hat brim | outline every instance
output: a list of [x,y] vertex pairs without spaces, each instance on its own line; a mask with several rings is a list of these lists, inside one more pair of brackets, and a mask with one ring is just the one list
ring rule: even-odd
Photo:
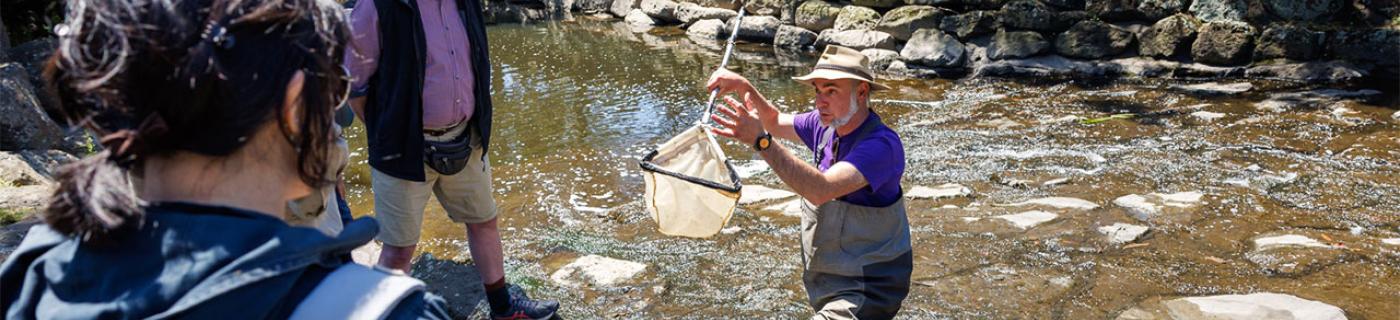
[[870,79],[853,74],[837,70],[825,69],[816,69],[810,73],[802,76],[794,77],[791,79],[810,85],[815,85],[811,82],[818,79],[829,80],[848,79],[862,81],[870,84],[873,91],[890,90],[888,86],[881,84]]

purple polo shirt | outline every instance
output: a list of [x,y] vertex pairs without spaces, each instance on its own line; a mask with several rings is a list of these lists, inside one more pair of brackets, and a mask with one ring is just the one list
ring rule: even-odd
[[[835,137],[840,143],[829,143],[838,147],[839,162],[848,162],[861,173],[870,185],[843,196],[841,200],[857,205],[872,207],[884,207],[894,204],[903,195],[900,184],[905,167],[904,149],[900,138],[897,133],[883,124],[878,116],[872,110],[866,120],[856,130],[845,136]],[[835,163],[830,146],[823,150],[818,150],[822,139],[828,129],[821,124],[819,112],[813,111],[807,113],[799,114],[794,117],[794,129],[807,147],[815,153],[821,152],[823,161],[817,165],[823,173]],[[858,137],[862,131],[867,131],[862,137]]]
[[[423,127],[428,128],[444,128],[471,118],[474,111],[473,82],[469,39],[459,14],[456,0],[416,0],[426,42],[426,56],[422,97]],[[373,0],[363,0],[357,2],[351,14],[350,21],[352,38],[347,50],[345,62],[352,78],[351,85],[354,90],[364,90],[376,70],[380,48],[377,11]]]

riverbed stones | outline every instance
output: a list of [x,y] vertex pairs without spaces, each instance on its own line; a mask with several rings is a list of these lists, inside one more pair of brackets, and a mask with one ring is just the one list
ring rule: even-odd
[[995,60],[1022,58],[1030,57],[1045,52],[1049,46],[1049,42],[1039,33],[1030,31],[1012,31],[1000,30],[994,37],[988,49],[988,57]]
[[802,3],[796,10],[794,17],[795,25],[802,28],[818,32],[828,29],[833,27],[838,15],[841,13],[843,5],[835,2],[830,2],[822,0],[809,0]]
[[1051,221],[1059,217],[1057,214],[1043,211],[1034,210],[1015,214],[1002,215],[994,216],[994,218],[1003,220],[1022,230],[1026,230],[1034,227],[1040,224]]
[[920,6],[913,5],[899,7],[884,14],[875,30],[885,32],[902,41],[908,41],[916,30],[928,28],[938,28],[945,17],[952,14],[950,10],[928,6]]
[[[1387,238],[1385,239],[1381,239],[1380,241],[1382,244],[1394,246],[1400,246],[1400,238]],[[1397,112],[1397,114],[1400,114],[1400,112]]]
[[706,19],[702,20],[696,21],[686,29],[686,35],[694,39],[711,40],[717,40],[723,38],[725,24],[722,21],[714,19]]
[[706,7],[692,3],[681,3],[675,10],[675,15],[678,20],[684,24],[690,24],[702,20],[712,19],[722,21],[726,21],[738,15],[736,11],[726,9]]
[[878,24],[881,17],[880,13],[870,8],[858,6],[844,6],[841,10],[833,24],[833,29],[838,31],[853,30],[873,30]]
[[31,83],[29,73],[18,63],[0,63],[0,114],[4,115],[0,120],[0,150],[23,150],[34,149],[45,150],[62,143],[63,130],[42,110],[39,93]]
[[860,50],[872,48],[888,49],[892,50],[896,48],[896,41],[892,36],[887,33],[870,30],[849,30],[845,31],[827,30],[820,33],[815,44],[816,48],[823,48],[829,44],[834,44]]
[[966,49],[963,44],[954,37],[936,29],[923,29],[916,31],[900,52],[905,61],[917,63],[924,66],[945,68],[963,66]]
[[767,211],[777,212],[784,216],[790,217],[799,218],[803,215],[802,203],[803,199],[796,199],[764,207],[762,210]]
[[640,0],[640,10],[650,17],[660,22],[677,22],[679,21],[675,15],[675,11],[679,4],[670,0]]
[[1140,41],[1139,50],[1142,55],[1160,58],[1183,56],[1189,53],[1190,45],[1195,39],[1201,25],[1200,21],[1190,15],[1178,14],[1158,21],[1143,33]]
[[588,255],[579,258],[557,270],[549,277],[555,282],[568,287],[579,287],[585,284],[603,287],[614,287],[625,283],[634,279],[648,268],[646,264],[595,255]]
[[1225,114],[1221,113],[1214,112],[1208,111],[1198,111],[1190,113],[1190,115],[1195,118],[1205,122],[1211,122],[1225,117]]
[[1325,38],[1325,33],[1313,31],[1305,27],[1292,25],[1275,25],[1268,28],[1260,35],[1257,46],[1254,52],[1254,60],[1263,60],[1281,58],[1293,60],[1304,61],[1316,59],[1320,54],[1321,48]]
[[869,49],[861,50],[861,54],[865,55],[869,59],[870,67],[873,71],[887,73],[894,62],[900,61],[900,56],[898,52],[892,50],[873,48]]
[[747,185],[742,189],[739,204],[742,205],[750,205],[769,202],[779,200],[790,198],[796,196],[795,193],[785,190],[769,188],[761,185]]
[[946,198],[963,197],[972,195],[973,191],[968,187],[958,184],[949,183],[932,187],[920,186],[916,186],[912,188],[905,193],[905,197],[912,199],[939,199]]
[[[1138,308],[1131,309],[1120,315],[1118,319],[1204,319],[1227,320],[1263,319],[1280,320],[1343,320],[1347,319],[1344,311],[1338,307],[1312,300],[1303,299],[1292,295],[1267,292],[1245,294],[1237,294],[1181,298],[1163,301],[1147,307],[1157,312],[1151,312]],[[1134,313],[1139,316],[1128,317]]]
[[783,25],[779,27],[773,41],[775,47],[781,49],[799,51],[812,49],[813,44],[817,41],[818,34],[812,31],[796,26]]
[[1248,62],[1254,45],[1255,29],[1251,26],[1242,22],[1222,22],[1206,22],[1199,31],[1196,39],[1193,43],[1191,50],[1193,59],[1198,62],[1216,65],[1240,65]]
[[633,9],[626,17],[624,20],[633,32],[644,32],[654,27],[657,22],[650,16],[640,9]]
[[573,10],[585,13],[600,13],[609,11],[612,4],[612,0],[574,0],[573,4]]
[[1252,83],[1246,82],[1227,83],[1211,82],[1183,85],[1185,84],[1172,84],[1170,88],[1190,94],[1201,96],[1219,96],[1238,95],[1250,91],[1253,87]]
[[47,205],[57,186],[54,184],[39,184],[37,185],[32,185],[13,187],[0,187],[0,210],[6,210],[14,212],[30,212],[37,211],[43,208]]
[[782,24],[778,18],[771,16],[747,16],[742,19],[730,19],[726,24],[725,30],[732,30],[736,20],[743,20],[738,29],[738,38],[750,41],[767,43],[771,43],[776,35],[779,28]]
[[1099,227],[1097,231],[1107,237],[1108,242],[1112,244],[1122,244],[1137,241],[1143,235],[1149,231],[1150,227],[1123,223],[1115,223],[1111,225]]
[[1196,17],[1207,22],[1230,21],[1242,22],[1245,19],[1248,7],[1245,0],[1194,0],[1188,10]]
[[41,151],[37,150],[23,150],[21,151],[0,151],[0,187],[13,186],[22,186],[52,184],[57,175],[59,168],[64,165],[78,160],[75,156],[62,151],[56,150]]
[[972,11],[961,14],[953,15],[946,15],[940,23],[940,29],[948,33],[956,36],[960,39],[967,40],[973,37],[994,33],[1000,26],[1000,11]]
[[1056,52],[1064,56],[1087,59],[1096,59],[1118,55],[1127,50],[1134,40],[1133,34],[1120,27],[1097,21],[1081,21],[1073,26],[1068,30],[1056,37],[1054,45]]

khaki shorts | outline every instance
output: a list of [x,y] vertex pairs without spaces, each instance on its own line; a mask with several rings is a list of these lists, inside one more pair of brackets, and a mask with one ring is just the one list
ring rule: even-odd
[[[473,151],[465,168],[454,175],[444,176],[424,164],[425,181],[421,182],[400,179],[371,168],[372,188],[374,195],[375,216],[380,224],[380,232],[376,238],[387,246],[408,246],[417,244],[421,235],[423,216],[431,192],[438,200],[451,220],[456,223],[471,224],[486,222],[496,218],[497,207],[493,197],[492,178],[488,159],[483,160],[479,139],[473,137]],[[442,137],[424,137],[428,139],[450,139],[463,132],[464,125],[460,125]]]

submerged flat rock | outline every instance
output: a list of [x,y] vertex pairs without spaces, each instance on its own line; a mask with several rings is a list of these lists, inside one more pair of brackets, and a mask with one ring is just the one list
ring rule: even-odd
[[1272,293],[1255,293],[1240,295],[1226,295],[1182,298],[1164,302],[1173,318],[1184,319],[1220,319],[1225,320],[1264,319],[1287,320],[1293,319],[1302,320],[1342,320],[1347,319],[1343,310],[1335,306],[1286,294]]
[[1115,223],[1112,225],[1099,227],[1097,231],[1107,236],[1110,243],[1115,244],[1121,244],[1135,241],[1150,229],[1146,226],[1135,225],[1123,223]]
[[1041,211],[1028,211],[1022,213],[996,216],[993,218],[1002,219],[1023,230],[1032,228],[1039,224],[1051,221],[1059,217],[1057,214]]
[[1099,208],[1099,205],[1089,201],[1077,198],[1065,197],[1048,197],[1007,204],[1000,204],[999,206],[1017,207],[1034,205],[1052,207],[1059,209],[1066,209],[1089,210]]
[[761,185],[746,185],[741,191],[741,196],[739,202],[740,205],[748,205],[790,198],[797,195],[795,193],[785,190],[769,188]]
[[905,192],[905,196],[912,199],[936,199],[958,197],[972,195],[972,189],[962,185],[949,183],[933,187],[916,186]]
[[562,285],[574,287],[587,283],[599,286],[612,287],[633,279],[646,270],[647,265],[640,263],[594,255],[589,255],[579,258],[563,267],[551,275],[551,279]]

